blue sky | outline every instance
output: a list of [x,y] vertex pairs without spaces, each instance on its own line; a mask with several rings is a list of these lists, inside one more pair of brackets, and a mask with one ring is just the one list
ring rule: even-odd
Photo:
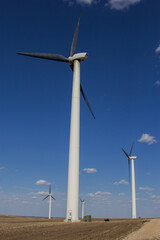
[[48,183],[52,183],[52,189],[56,200],[53,204],[53,216],[65,216],[67,183],[69,140],[71,99],[72,87],[72,71],[66,63],[37,59],[16,55],[18,51],[58,53],[68,57],[73,35],[80,10],[82,11],[77,48],[77,52],[88,52],[88,59],[81,64],[81,83],[97,120],[93,119],[83,99],[81,99],[80,162],[80,197],[85,199],[85,214],[90,214],[94,217],[131,217],[131,186],[128,182],[128,171],[127,160],[121,149],[122,146],[128,153],[133,142],[134,142],[133,154],[137,156],[135,164],[137,203],[137,216],[146,217],[160,217],[160,177],[159,173],[160,165],[160,113],[159,109],[160,97],[160,31],[159,27],[160,17],[159,13],[160,5],[159,0],[76,0],[55,0],[0,1],[0,17],[1,21],[0,32],[0,56],[0,141],[0,214],[10,214],[26,216],[48,216],[48,201],[41,201],[48,191]]

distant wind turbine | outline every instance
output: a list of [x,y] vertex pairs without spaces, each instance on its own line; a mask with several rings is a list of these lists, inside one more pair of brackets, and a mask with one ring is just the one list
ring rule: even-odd
[[130,160],[131,162],[131,166],[132,172],[131,170],[132,175],[131,173],[132,177],[132,218],[136,218],[136,198],[135,183],[135,173],[134,164],[134,160],[138,157],[134,156],[131,156],[133,147],[133,145],[132,143],[131,149],[129,154],[129,156],[126,152],[122,147],[122,150],[127,157],[128,158],[128,162],[129,178],[129,183],[130,181]]
[[79,195],[79,146],[80,118],[80,91],[94,119],[95,117],[85,95],[81,84],[80,83],[80,62],[84,61],[88,57],[88,53],[79,53],[75,54],[77,42],[80,20],[81,12],[80,14],[74,34],[71,46],[70,53],[68,58],[58,54],[38,53],[18,52],[17,54],[46,59],[64,62],[69,64],[73,72],[73,80],[72,97],[71,112],[70,135],[69,159],[68,172],[68,181],[67,200],[66,221],[79,221],[78,217]]
[[82,215],[81,216],[82,220],[84,217],[84,207],[85,199],[82,200],[80,197],[81,205]]
[[49,193],[43,200],[47,199],[49,196],[49,219],[51,219],[51,207],[52,199],[56,200],[52,195],[51,189],[51,185],[49,185]]

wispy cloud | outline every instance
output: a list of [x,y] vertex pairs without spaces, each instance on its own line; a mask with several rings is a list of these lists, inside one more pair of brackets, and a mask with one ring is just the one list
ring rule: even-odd
[[127,195],[124,193],[120,193],[117,195],[122,196]]
[[64,3],[65,1],[68,5],[69,6],[73,6],[75,2],[73,1],[75,0],[63,0]]
[[41,180],[39,180],[34,184],[39,185],[50,185],[50,183],[45,180],[39,179]]
[[103,192],[99,191],[94,194],[96,195],[113,195],[109,192]]
[[94,0],[76,0],[76,2],[80,4],[84,4],[91,5],[91,4],[99,2],[100,1]]
[[98,171],[94,168],[85,168],[81,171],[85,171],[87,173],[96,173]]
[[154,199],[160,199],[160,196],[156,195],[152,195],[151,198]]
[[105,196],[103,195],[108,196],[112,195],[112,193],[108,192],[96,191],[98,192],[94,193],[88,193],[87,196],[92,197],[99,196],[103,196],[101,195]]
[[95,4],[101,1],[99,0],[62,0],[68,4],[68,6],[73,6],[75,3],[83,5],[88,5],[89,6],[93,4]]
[[109,6],[111,9],[120,10],[126,9],[133,5],[137,3],[139,3],[143,0],[108,0],[105,5],[105,6]]
[[160,45],[155,49],[155,53],[160,53]]
[[114,182],[113,184],[115,185],[119,185],[124,184],[125,185],[130,184],[128,182],[123,179],[118,182]]
[[160,86],[160,81],[159,80],[155,82],[155,85]]
[[96,196],[93,194],[95,193],[88,193],[87,196],[92,197]]
[[74,2],[73,1],[69,1],[68,4],[69,6],[73,6],[74,4]]
[[147,201],[147,199],[145,198],[136,198],[136,200],[141,201]]
[[29,195],[33,195],[32,198],[36,198],[38,197],[34,195],[47,195],[49,193],[47,192],[41,191],[39,192],[30,192]]
[[146,191],[154,191],[154,188],[144,187],[139,187],[139,190]]
[[150,172],[146,172],[146,176],[147,174],[148,176],[152,174]]
[[35,193],[33,194],[42,195],[47,195],[49,193],[47,192],[42,191],[40,192]]
[[[112,9],[119,10],[121,10],[129,8],[131,6],[141,2],[142,1],[144,0],[106,0],[105,5],[104,3],[104,7],[108,7]],[[86,6],[90,6],[94,4],[97,4],[103,1],[101,0],[63,0],[65,3],[66,1],[69,6],[73,6],[74,4],[78,4]]]
[[23,204],[32,204],[28,201],[22,201]]
[[4,170],[6,168],[4,167],[0,167],[0,170]]
[[37,196],[33,196],[32,199],[37,199],[38,197]]
[[138,139],[138,142],[148,143],[146,144],[150,145],[154,143],[157,143],[157,141],[154,136],[152,136],[146,133],[147,134],[143,133],[140,139]]

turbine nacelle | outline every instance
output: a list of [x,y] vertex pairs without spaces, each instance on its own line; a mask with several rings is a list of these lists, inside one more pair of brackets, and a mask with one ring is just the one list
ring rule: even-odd
[[88,53],[78,53],[76,54],[72,55],[74,56],[69,56],[68,59],[70,64],[71,64],[76,60],[77,60],[81,62],[87,59],[88,55]]
[[137,158],[136,156],[129,156],[130,161],[132,158],[133,160]]

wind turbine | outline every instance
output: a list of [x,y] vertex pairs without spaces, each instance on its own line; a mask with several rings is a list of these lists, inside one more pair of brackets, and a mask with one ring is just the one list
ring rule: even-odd
[[131,161],[131,166],[132,172],[131,170],[132,175],[131,173],[132,177],[132,218],[136,218],[136,198],[135,183],[135,173],[134,164],[134,160],[138,157],[134,156],[131,156],[133,147],[133,145],[132,143],[131,149],[129,154],[129,156],[126,152],[122,147],[122,150],[127,157],[128,158],[128,162],[129,178],[129,183],[130,181],[130,163]]
[[81,218],[83,219],[84,217],[84,205],[85,199],[82,200],[80,197],[81,204],[82,216]]
[[88,58],[88,53],[75,53],[76,51],[77,40],[81,13],[80,13],[74,34],[71,46],[70,51],[69,57],[67,58],[59,54],[39,53],[18,52],[17,54],[46,59],[64,62],[69,64],[73,72],[73,79],[72,98],[71,111],[70,134],[69,159],[68,170],[68,181],[67,198],[66,221],[79,221],[78,217],[79,195],[79,143],[80,121],[80,91],[93,117],[95,118],[90,106],[85,95],[81,84],[80,83],[80,63]]
[[57,200],[52,196],[51,187],[51,183],[49,186],[49,193],[43,200],[47,199],[49,196],[49,219],[51,219],[51,207],[52,199]]

